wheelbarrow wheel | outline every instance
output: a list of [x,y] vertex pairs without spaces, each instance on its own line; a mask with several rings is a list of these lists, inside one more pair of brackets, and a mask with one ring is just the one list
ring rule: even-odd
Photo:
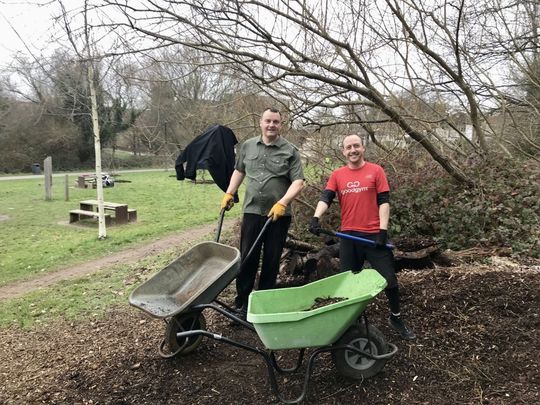
[[[338,372],[347,377],[354,379],[363,379],[372,377],[381,371],[387,360],[383,359],[379,360],[369,358],[353,351],[345,350],[336,350],[332,352],[332,358]],[[351,345],[365,352],[375,355],[379,355],[387,353],[388,349],[387,344],[381,332],[375,326],[369,325],[369,340],[368,337],[368,331],[365,325],[359,323],[349,328],[335,344],[336,346],[343,345]]]
[[177,337],[177,333],[192,330],[206,330],[206,323],[204,315],[200,312],[191,312],[193,313],[181,314],[174,317],[168,322],[166,333],[166,337],[169,349],[173,353],[180,355],[185,355],[194,351],[200,344],[202,340],[202,335],[180,338]]

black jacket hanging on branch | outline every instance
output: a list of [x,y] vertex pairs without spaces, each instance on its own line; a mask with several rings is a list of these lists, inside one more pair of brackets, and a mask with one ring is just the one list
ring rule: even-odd
[[[220,189],[225,192],[227,188],[234,169],[235,160],[234,145],[238,143],[235,135],[233,131],[227,127],[219,125],[214,125],[206,130],[192,141],[176,159],[175,167],[177,180],[183,180],[186,178],[192,180],[196,180],[197,169],[203,169],[208,170],[211,176]],[[238,196],[235,194],[235,202],[238,202]],[[184,163],[187,164],[184,170]]]

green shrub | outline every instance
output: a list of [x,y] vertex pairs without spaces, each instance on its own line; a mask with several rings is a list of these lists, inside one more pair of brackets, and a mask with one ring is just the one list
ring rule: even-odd
[[537,166],[512,160],[498,160],[480,165],[476,165],[466,168],[477,182],[474,187],[458,184],[439,168],[430,164],[420,172],[411,170],[413,166],[399,165],[400,170],[388,173],[392,189],[391,204],[392,208],[391,223],[392,234],[404,237],[430,237],[439,241],[443,247],[458,250],[480,245],[510,247],[513,253],[540,258],[540,233],[538,226],[540,219],[540,170]]

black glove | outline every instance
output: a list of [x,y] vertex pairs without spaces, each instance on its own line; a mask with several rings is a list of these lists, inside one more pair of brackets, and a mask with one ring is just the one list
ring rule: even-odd
[[375,247],[379,249],[387,248],[386,247],[387,242],[388,238],[388,235],[387,230],[381,229],[380,229],[375,242]]
[[312,217],[311,221],[310,222],[308,230],[313,234],[319,237],[322,229],[319,222],[319,218],[317,217]]

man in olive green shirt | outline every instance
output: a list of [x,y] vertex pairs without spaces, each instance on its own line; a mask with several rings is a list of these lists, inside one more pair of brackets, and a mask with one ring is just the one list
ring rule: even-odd
[[[247,310],[248,297],[253,289],[262,248],[263,257],[258,289],[270,289],[274,287],[279,269],[279,263],[291,220],[290,204],[301,191],[304,185],[303,169],[299,153],[296,147],[281,137],[280,132],[282,120],[280,112],[272,107],[264,111],[260,120],[261,136],[249,139],[242,144],[236,160],[235,168],[225,195],[222,200],[221,207],[228,210],[232,207],[233,197],[243,180],[247,178],[246,190],[243,208],[240,247],[242,259],[242,266],[236,281],[237,295],[234,303],[244,317]],[[269,217],[272,217],[272,222],[265,231],[260,243],[246,260],[246,256]]]

